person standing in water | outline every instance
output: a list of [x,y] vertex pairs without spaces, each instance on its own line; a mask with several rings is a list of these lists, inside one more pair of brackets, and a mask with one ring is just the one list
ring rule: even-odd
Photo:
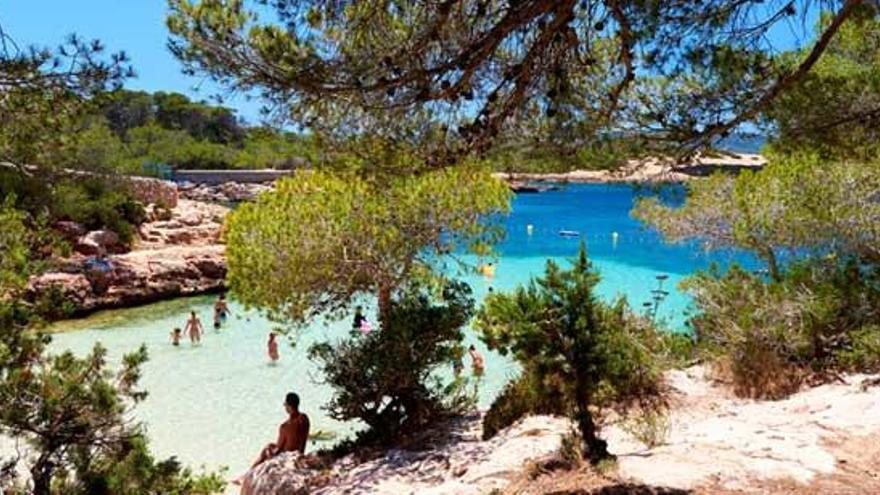
[[177,327],[178,328],[174,328],[170,335],[171,335],[171,337],[172,345],[177,346],[179,347],[182,334],[181,328]]
[[204,333],[204,329],[202,324],[195,311],[191,311],[191,315],[186,324],[184,331],[190,338],[192,344],[198,344],[203,333]]
[[363,307],[357,305],[354,318],[352,324],[352,330],[361,330],[363,325],[366,320],[366,318],[363,313]]
[[474,345],[471,345],[468,351],[472,361],[473,374],[478,377],[482,376],[485,368],[484,359],[480,353],[476,349]]
[[274,332],[270,332],[267,344],[267,350],[268,356],[272,363],[275,363],[279,359],[278,346],[276,339],[276,336]]
[[227,317],[230,312],[224,294],[221,294],[218,298],[214,305],[214,328],[219,330],[222,324],[226,321]]

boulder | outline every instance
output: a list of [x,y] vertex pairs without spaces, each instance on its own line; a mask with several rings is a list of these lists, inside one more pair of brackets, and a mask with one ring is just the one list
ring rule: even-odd
[[64,239],[71,242],[75,242],[86,233],[86,228],[77,222],[69,221],[58,221],[53,226],[54,230],[60,234]]
[[75,250],[80,253],[86,255],[97,255],[109,252],[116,252],[125,247],[120,244],[119,236],[114,232],[109,230],[98,230],[91,231],[80,237],[75,246]]
[[59,290],[64,298],[80,308],[87,303],[92,293],[92,289],[91,284],[85,275],[81,273],[71,273],[55,272],[40,275],[30,280],[27,292],[27,298],[30,300],[37,300],[42,294],[46,294],[53,290]]
[[178,186],[173,182],[151,178],[139,177],[128,177],[128,189],[134,198],[144,204],[154,203],[159,204],[167,208],[172,208],[177,206],[178,198]]
[[103,254],[107,252],[99,245],[91,241],[86,240],[82,238],[78,240],[74,246],[74,250],[78,253],[88,256],[95,256]]

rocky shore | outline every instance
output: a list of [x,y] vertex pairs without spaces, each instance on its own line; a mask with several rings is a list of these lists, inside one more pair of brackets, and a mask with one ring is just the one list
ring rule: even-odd
[[854,375],[842,377],[840,381],[808,389],[781,401],[754,401],[734,397],[727,386],[714,381],[705,368],[698,366],[666,374],[671,402],[667,435],[656,447],[645,446],[614,421],[602,431],[617,459],[614,465],[600,473],[588,466],[573,470],[558,470],[559,441],[573,426],[565,419],[546,416],[528,417],[488,441],[481,441],[479,416],[464,418],[441,429],[443,434],[425,435],[425,440],[405,449],[392,450],[375,459],[359,463],[350,455],[330,466],[310,467],[309,456],[282,455],[258,467],[245,493],[264,495],[280,493],[346,494],[426,494],[463,495],[492,493],[529,494],[644,493],[701,494],[763,493],[767,494],[880,493],[880,386],[866,386],[878,376]]
[[272,189],[272,183],[247,183],[228,182],[217,185],[183,183],[178,186],[179,193],[182,198],[194,201],[210,202],[224,204],[228,204],[254,200],[261,193]]
[[58,263],[57,268],[31,280],[27,296],[32,302],[46,297],[69,304],[70,316],[81,316],[97,310],[135,306],[180,296],[192,295],[223,290],[226,268],[221,233],[223,218],[228,210],[223,206],[178,198],[175,208],[166,209],[153,205],[147,207],[149,220],[140,226],[138,237],[130,251],[120,243],[117,235],[108,231],[83,232],[77,225],[56,226],[71,236],[76,252],[73,256]]
[[[27,296],[33,302],[50,297],[52,301],[63,300],[72,308],[72,316],[81,316],[96,310],[133,306],[175,297],[223,290],[226,270],[220,230],[228,206],[244,201],[253,201],[260,194],[272,189],[272,182],[248,183],[227,182],[216,184],[173,183],[154,179],[132,178],[129,185],[132,192],[146,206],[149,220],[141,226],[131,250],[111,231],[87,231],[72,222],[60,222],[54,228],[71,242],[77,254],[58,264],[57,268],[32,280]],[[765,162],[759,155],[732,155],[715,157],[699,157],[686,164],[675,164],[657,159],[633,161],[617,171],[574,171],[556,174],[495,174],[498,178],[507,181],[513,191],[523,193],[538,193],[555,189],[555,183],[640,183],[679,182],[706,175],[718,169],[734,171],[760,168]],[[106,256],[95,267],[95,257]]]
[[719,170],[735,173],[744,170],[759,170],[767,161],[759,154],[737,154],[718,156],[699,156],[685,163],[677,163],[668,160],[654,159],[632,160],[618,170],[577,170],[560,173],[496,173],[495,176],[508,182],[514,191],[527,192],[540,192],[546,185],[541,183],[614,183],[635,184],[678,183],[709,175]]

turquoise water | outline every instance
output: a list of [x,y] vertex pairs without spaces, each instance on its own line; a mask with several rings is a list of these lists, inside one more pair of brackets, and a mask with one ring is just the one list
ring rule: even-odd
[[[320,383],[315,366],[305,358],[305,350],[316,340],[345,337],[350,322],[317,322],[298,335],[296,347],[282,346],[280,363],[271,366],[266,359],[266,338],[274,324],[232,302],[232,317],[219,333],[211,328],[199,347],[186,343],[175,349],[167,338],[172,327],[182,326],[190,309],[196,310],[209,328],[213,297],[200,297],[160,303],[140,308],[100,313],[87,319],[60,324],[52,348],[84,353],[97,341],[107,347],[113,360],[144,342],[151,358],[144,368],[142,386],[150,396],[135,409],[135,416],[146,424],[154,449],[162,456],[176,455],[187,464],[212,468],[228,466],[234,474],[243,470],[266,442],[274,440],[278,425],[285,417],[281,403],[286,392],[295,389],[302,397],[302,409],[311,416],[313,430],[326,430],[346,434],[358,425],[340,424],[327,417],[320,407],[330,398],[330,390]],[[663,286],[671,291],[657,315],[673,330],[683,330],[688,299],[674,288],[684,276],[715,261],[727,264],[735,255],[729,252],[708,256],[695,246],[663,246],[656,233],[646,230],[628,214],[638,190],[628,186],[577,185],[546,193],[517,196],[507,223],[508,238],[498,247],[501,254],[494,279],[468,277],[479,298],[492,286],[495,291],[510,289],[541,273],[547,256],[564,259],[576,255],[579,239],[559,237],[559,229],[579,231],[603,279],[598,291],[604,296],[626,295],[639,310],[657,286],[657,274],[669,275]],[[487,358],[487,370],[480,388],[480,405],[486,408],[499,389],[517,372],[514,364],[482,347],[472,332],[467,332],[468,343],[475,343]]]

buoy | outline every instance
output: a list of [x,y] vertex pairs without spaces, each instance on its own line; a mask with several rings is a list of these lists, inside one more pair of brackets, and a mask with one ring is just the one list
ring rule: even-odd
[[530,237],[533,233],[534,228],[532,224],[528,224],[526,227],[527,233]]

